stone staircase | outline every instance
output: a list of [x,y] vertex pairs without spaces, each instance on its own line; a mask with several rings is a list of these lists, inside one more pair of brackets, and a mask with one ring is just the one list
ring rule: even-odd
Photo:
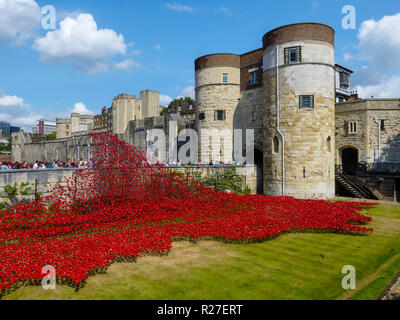
[[369,187],[355,176],[348,175],[336,170],[335,174],[336,182],[346,189],[347,191],[351,193],[354,197],[362,199],[378,199],[374,192],[369,189]]

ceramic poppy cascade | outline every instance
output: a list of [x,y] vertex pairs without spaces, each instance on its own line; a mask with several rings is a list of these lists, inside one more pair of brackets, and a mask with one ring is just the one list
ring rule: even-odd
[[48,265],[55,267],[58,282],[78,287],[82,286],[89,275],[104,272],[113,261],[134,261],[137,257],[148,254],[168,254],[173,240],[184,239],[193,241],[210,239],[231,242],[243,242],[262,241],[290,231],[303,232],[307,231],[365,233],[373,231],[363,225],[372,219],[359,213],[365,203],[332,202],[315,200],[300,200],[289,197],[271,197],[256,195],[242,196],[210,189],[190,178],[176,175],[161,164],[150,165],[143,152],[109,134],[92,134],[94,168],[75,171],[74,177],[58,183],[50,195],[32,203],[20,205],[0,213],[0,293],[4,294],[22,285],[39,284],[43,277],[42,268]]

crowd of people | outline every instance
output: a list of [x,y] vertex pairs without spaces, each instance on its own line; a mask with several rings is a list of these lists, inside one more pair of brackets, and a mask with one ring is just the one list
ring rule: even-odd
[[93,166],[93,159],[90,161],[82,161],[84,160],[77,161],[72,158],[66,161],[55,161],[57,160],[51,161],[46,160],[44,161],[37,161],[34,163],[29,163],[25,162],[21,163],[17,162],[13,163],[9,162],[4,162],[0,164],[0,171],[15,170],[26,170],[30,169],[34,170],[45,169],[70,168],[89,168]]
[[[94,160],[86,161],[81,160],[76,162],[74,159],[70,159],[67,161],[36,161],[35,163],[31,163],[23,162],[24,163],[14,162],[16,163],[6,162],[0,163],[0,171],[13,170],[26,170],[30,169],[34,170],[45,169],[72,168],[79,168],[84,169],[93,167]],[[232,162],[227,163],[216,161],[215,162],[211,161],[208,163],[197,161],[194,163],[183,164],[179,161],[172,161],[165,165],[168,167],[184,167],[186,166],[203,167],[234,166],[246,166],[247,162],[242,163]]]
[[174,161],[170,162],[166,165],[169,167],[179,167],[190,166],[201,167],[226,166],[246,166],[247,164],[246,160],[244,163],[232,162],[228,162],[226,163],[217,161],[213,162],[212,159],[209,163],[201,162],[202,161],[197,161],[194,163],[189,163],[186,165],[183,164],[179,161]]

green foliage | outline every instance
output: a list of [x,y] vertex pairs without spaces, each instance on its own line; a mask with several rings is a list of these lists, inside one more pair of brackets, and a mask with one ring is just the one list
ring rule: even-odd
[[16,182],[14,185],[14,186],[9,185],[5,186],[4,191],[7,195],[7,197],[11,200],[16,198],[18,194],[18,186]]
[[[183,101],[188,104],[194,104],[194,100],[191,98],[186,96],[186,97],[183,98]],[[176,98],[178,99],[175,99],[171,102],[174,103],[179,103],[181,101],[180,98]]]
[[2,202],[0,202],[0,211],[2,211],[10,208],[10,204],[8,202],[4,201]]
[[167,112],[168,108],[165,107],[164,106],[160,112],[160,116],[162,116]]
[[[32,200],[30,199],[19,199],[18,196],[28,196],[32,194],[33,188],[29,187],[29,183],[21,183],[19,186],[16,182],[13,186],[9,185],[5,186],[4,188],[4,192],[7,196],[8,200],[0,203],[0,211],[10,208],[10,207],[19,203],[24,203],[29,202]],[[37,193],[36,198],[39,199],[42,197],[42,193]]]
[[13,138],[9,137],[6,139],[8,140],[8,144],[0,144],[0,151],[7,152],[11,152],[11,144],[12,140],[11,139]]
[[29,186],[29,183],[21,183],[20,188],[20,195],[26,196],[30,194],[32,190],[32,188],[27,186]]
[[54,132],[52,133],[47,136],[47,140],[50,141],[56,140],[57,139],[57,135],[56,132]]
[[[243,189],[244,181],[244,177],[236,174],[236,168],[231,168],[225,171],[212,175],[202,177],[201,172],[194,172],[189,174],[192,178],[209,187],[223,191],[227,191],[234,192],[240,195],[250,194],[251,192],[250,188],[247,186]],[[177,174],[183,174],[175,172]]]

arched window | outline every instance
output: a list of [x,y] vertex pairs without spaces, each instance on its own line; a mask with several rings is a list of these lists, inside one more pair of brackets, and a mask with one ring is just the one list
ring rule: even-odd
[[331,140],[332,140],[330,136],[328,136],[326,143],[328,152],[330,153],[331,151]]
[[279,154],[279,140],[277,136],[276,135],[273,139],[273,152],[277,154],[278,152]]

